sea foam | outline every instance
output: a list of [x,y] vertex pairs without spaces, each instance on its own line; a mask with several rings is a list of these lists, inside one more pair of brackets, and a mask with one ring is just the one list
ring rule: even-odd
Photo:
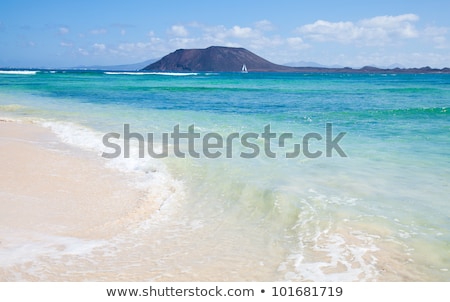
[[199,74],[197,73],[184,73],[164,72],[104,72],[105,74],[112,75],[156,75],[175,76],[194,76]]
[[22,70],[0,70],[0,74],[13,75],[34,75],[39,71]]
[[[168,171],[166,165],[160,160],[148,157],[140,159],[138,146],[132,143],[130,145],[130,157],[126,158],[121,154],[117,158],[111,159],[106,159],[101,157],[102,153],[111,151],[103,145],[102,140],[103,134],[90,129],[81,125],[69,122],[53,121],[42,121],[41,124],[45,127],[50,128],[63,142],[90,152],[97,155],[103,162],[105,166],[123,173],[129,176],[128,181],[134,187],[147,192],[148,202],[156,202],[161,206],[167,204],[169,200],[173,199],[175,195],[180,194],[183,190],[183,186],[181,182],[174,179]],[[122,151],[124,145],[123,140],[117,140],[114,142],[121,146]]]

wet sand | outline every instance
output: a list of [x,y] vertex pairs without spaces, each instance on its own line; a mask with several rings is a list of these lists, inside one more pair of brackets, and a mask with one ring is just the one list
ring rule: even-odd
[[[258,235],[258,229],[252,231],[254,239],[250,241],[247,236],[235,230],[236,226],[232,223],[217,222],[214,230],[197,225],[186,217],[186,211],[176,206],[152,217],[160,208],[159,199],[168,199],[163,189],[153,186],[150,192],[144,192],[129,185],[127,176],[106,167],[98,157],[61,143],[55,135],[47,129],[35,124],[4,121],[0,121],[0,163],[2,170],[0,177],[0,281],[141,281],[145,280],[172,281],[200,281],[261,280],[270,281],[279,262],[280,246],[261,250],[253,248],[253,240],[264,241],[264,236]],[[242,244],[237,246],[232,238],[237,237]],[[220,232],[218,239],[213,236]],[[171,192],[177,190],[169,187]]]
[[[146,191],[133,187],[130,176],[106,167],[97,155],[77,149],[63,143],[49,130],[33,123],[7,121],[0,119],[0,274],[0,281],[237,281],[275,281],[287,279],[296,281],[315,280],[315,274],[309,276],[307,272],[317,272],[326,280],[338,280],[347,274],[350,280],[381,281],[409,281],[428,280],[425,275],[410,265],[412,261],[400,243],[385,239],[391,237],[388,229],[370,229],[370,223],[344,222],[318,239],[317,245],[325,249],[304,249],[305,262],[298,264],[295,256],[283,264],[287,256],[284,244],[269,236],[266,227],[258,224],[243,230],[236,219],[225,219],[218,214],[209,222],[195,220],[191,204],[184,204],[179,188],[170,186],[172,181],[162,182]],[[340,256],[333,258],[329,254],[330,237],[335,242]],[[299,275],[283,270],[284,265],[297,267]],[[172,194],[175,202],[160,209],[162,200],[170,200]],[[361,268],[368,265],[370,269],[367,273]]]
[[[81,151],[59,142],[56,136],[47,129],[36,124],[13,122],[2,119],[0,125],[0,260],[0,281],[7,281],[12,277],[10,273],[5,275],[9,265],[13,265],[20,257],[24,257],[22,263],[27,261],[27,257],[33,254],[45,238],[65,238],[69,240],[84,240],[107,239],[120,232],[127,224],[125,217],[132,214],[142,201],[143,193],[129,185],[127,179],[120,172],[111,170]],[[50,250],[55,247],[46,246]]]
[[0,165],[2,169],[0,176],[0,229],[20,229],[24,231],[43,232],[58,235],[86,238],[104,237],[102,227],[123,217],[125,213],[131,212],[138,205],[141,192],[130,187],[123,175],[105,167],[86,156],[79,150],[74,149],[62,143],[47,129],[34,124],[7,122],[2,121],[0,125]]

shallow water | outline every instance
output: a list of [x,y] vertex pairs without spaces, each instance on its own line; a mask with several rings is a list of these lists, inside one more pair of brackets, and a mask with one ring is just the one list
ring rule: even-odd
[[[43,238],[33,250],[39,260],[32,268],[20,265],[18,280],[39,275],[42,280],[263,280],[267,281],[290,280],[334,281],[397,280],[449,281],[450,205],[448,201],[450,172],[450,76],[442,74],[383,75],[337,74],[214,74],[194,73],[185,75],[132,73],[39,71],[35,73],[0,73],[0,112],[3,117],[34,120],[51,129],[65,142],[91,152],[109,167],[128,173],[135,186],[148,192],[147,202],[159,204],[160,210],[152,214],[136,215],[122,232],[102,241],[75,241],[69,238]],[[115,132],[124,137],[124,124],[129,124],[131,132],[143,134],[154,133],[157,146],[163,133],[171,133],[177,124],[182,132],[187,132],[190,125],[202,138],[210,132],[220,134],[225,140],[232,132],[240,136],[233,144],[232,158],[227,158],[225,148],[217,159],[189,156],[186,139],[180,143],[187,158],[178,158],[172,153],[165,159],[137,158],[137,140],[131,139],[132,156],[107,160],[101,157],[102,152],[112,152],[102,142],[103,134]],[[339,145],[347,157],[342,157],[334,149],[330,157],[326,157],[326,123],[332,123],[332,138],[345,131]],[[261,151],[255,158],[245,159],[239,155],[253,151],[238,140],[251,131],[259,136],[248,140]],[[302,138],[309,133],[318,133],[323,139],[310,139],[309,151],[323,151],[319,158],[308,158],[304,153]],[[276,159],[264,154],[265,143],[261,135],[268,124],[277,137],[269,142]],[[300,143],[301,153],[294,158],[285,158],[285,154],[294,150],[294,143]],[[293,133],[284,148],[278,145],[281,133]],[[12,257],[2,267],[17,267],[21,257]],[[203,139],[196,139],[194,149],[201,153]],[[64,250],[49,248],[53,244],[66,246]],[[170,140],[169,149],[174,151],[174,143]]]

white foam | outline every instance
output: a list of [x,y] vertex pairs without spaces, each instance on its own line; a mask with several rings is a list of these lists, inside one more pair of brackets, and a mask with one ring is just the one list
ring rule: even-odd
[[149,73],[141,72],[104,72],[104,74],[113,75],[145,75]]
[[[378,250],[373,244],[369,244],[362,246],[352,243],[347,242],[340,234],[332,234],[330,235],[321,235],[321,239],[325,239],[324,243],[313,246],[313,251],[325,253],[328,257],[327,261],[305,261],[303,256],[298,259],[295,266],[295,270],[303,279],[317,281],[357,281],[368,280],[375,275],[375,269],[376,259],[372,258],[370,262],[364,260],[363,256],[368,252],[373,252]],[[330,273],[325,273],[324,270],[334,268],[338,271]],[[339,264],[342,267],[338,268]]]
[[[130,184],[141,190],[147,190],[149,201],[156,202],[161,206],[173,198],[173,196],[183,191],[182,183],[174,179],[167,170],[165,164],[160,160],[149,157],[140,158],[138,146],[133,141],[130,145],[130,158],[124,158],[123,152],[118,157],[111,159],[101,158],[106,166],[124,173],[130,176],[131,182]],[[107,147],[103,145],[103,134],[83,126],[69,122],[51,121],[43,121],[42,125],[51,129],[63,142],[94,153],[100,157],[105,152],[112,152]],[[120,146],[122,151],[124,146],[123,139],[117,139],[113,141]]]
[[375,243],[377,237],[370,234],[352,230],[346,227],[345,223],[340,223],[333,214],[334,208],[338,205],[354,206],[354,201],[351,197],[346,201],[336,196],[328,196],[319,193],[314,190],[309,190],[309,196],[301,201],[301,209],[296,224],[292,229],[298,233],[297,247],[278,268],[279,272],[284,272],[286,280],[292,281],[305,280],[322,282],[337,281],[372,281],[379,275],[376,268],[377,260],[374,255],[378,248]]
[[189,76],[198,75],[198,73],[186,73],[158,72],[104,72],[105,74],[112,75],[156,75],[175,76]]
[[[359,234],[357,243],[353,242],[349,242],[342,236],[338,234],[327,234],[324,232],[312,241],[307,240],[299,244],[299,251],[289,256],[287,261],[280,266],[279,271],[288,271],[285,276],[288,281],[305,280],[319,282],[330,282],[337,281],[341,282],[356,281],[374,281],[378,274],[376,269],[377,259],[371,254],[379,250],[375,245],[370,235],[366,234]],[[324,255],[324,257],[313,259],[306,259],[304,254],[307,249],[316,255]],[[287,263],[293,263],[293,270],[287,267]]]
[[58,259],[67,255],[75,255],[80,256],[90,254],[96,248],[103,247],[106,243],[106,241],[98,240],[84,240],[73,237],[46,235],[38,233],[32,233],[22,234],[19,232],[12,233],[2,233],[2,246],[0,249],[0,266],[5,267],[28,262],[34,262],[43,257],[54,259]]
[[0,70],[0,74],[15,75],[34,75],[39,71],[22,70]]
[[149,72],[146,74],[158,75],[175,76],[194,76],[200,74],[198,73],[183,73],[167,72]]

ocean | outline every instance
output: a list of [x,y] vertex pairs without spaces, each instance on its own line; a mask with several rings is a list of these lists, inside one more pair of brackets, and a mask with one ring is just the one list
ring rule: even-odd
[[[200,73],[162,73],[42,70],[38,71],[0,71],[0,117],[38,123],[50,129],[64,142],[91,154],[104,165],[127,175],[125,181],[146,193],[145,203],[158,210],[133,216],[123,229],[104,239],[53,237],[27,247],[26,260],[33,259],[33,265],[25,265],[25,259],[9,255],[18,251],[0,249],[0,254],[8,256],[0,264],[5,271],[14,270],[17,281],[31,275],[40,280],[76,280],[148,281],[450,281],[450,74],[370,74]],[[150,156],[147,149],[151,147],[154,153],[163,154],[165,135],[167,139],[168,156]],[[123,138],[129,136],[129,148]],[[140,134],[145,141],[137,141]]]

